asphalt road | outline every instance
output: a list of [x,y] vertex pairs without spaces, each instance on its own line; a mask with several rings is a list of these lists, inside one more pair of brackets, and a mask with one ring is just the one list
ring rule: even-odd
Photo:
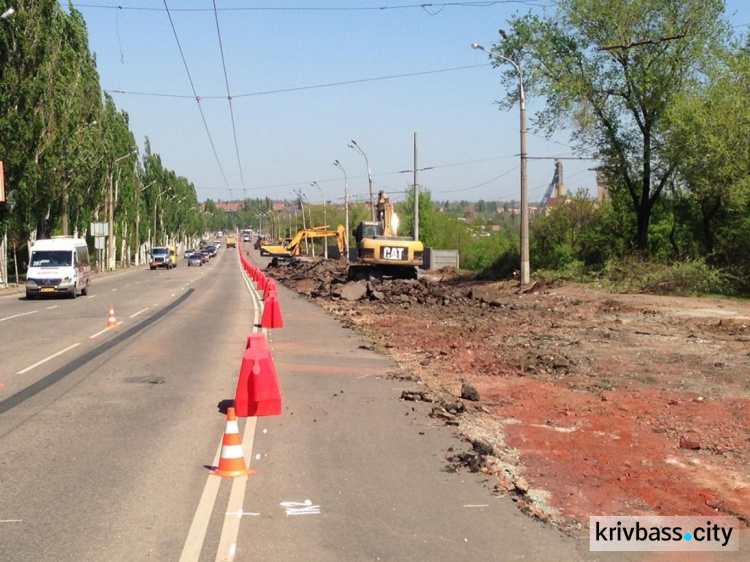
[[[312,304],[280,287],[285,327],[267,333],[283,394],[283,415],[240,420],[245,457],[256,474],[229,480],[208,475],[207,467],[216,464],[226,420],[218,405],[233,398],[247,334],[258,329],[259,299],[242,272],[234,249],[221,249],[219,257],[202,267],[187,267],[184,259],[174,271],[139,269],[95,280],[88,298],[27,300],[17,295],[0,298],[0,512],[0,560],[552,560],[590,559],[587,541],[575,541],[521,514],[509,500],[493,498],[487,477],[443,472],[446,450],[465,447],[447,428],[437,425],[419,405],[397,399],[412,384],[384,376],[397,366],[364,347],[358,337]],[[118,328],[105,329],[109,305],[114,305]]]

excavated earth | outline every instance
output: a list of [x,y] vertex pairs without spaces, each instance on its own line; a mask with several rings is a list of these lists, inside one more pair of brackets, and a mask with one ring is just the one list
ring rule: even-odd
[[512,496],[522,510],[571,532],[587,527],[590,515],[731,515],[750,525],[750,302],[602,292],[584,286],[535,284],[525,292],[512,282],[483,282],[456,270],[432,272],[419,279],[347,282],[345,263],[319,260],[269,264],[267,270],[276,280],[311,299],[360,332],[371,347],[393,358],[402,367],[401,375],[419,382],[421,391],[405,393],[401,399],[431,402],[432,418],[456,428],[466,441],[466,451],[446,453],[446,470],[469,470],[494,475],[497,494]]

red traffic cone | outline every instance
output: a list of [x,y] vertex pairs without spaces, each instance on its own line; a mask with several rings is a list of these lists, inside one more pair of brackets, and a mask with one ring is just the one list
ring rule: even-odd
[[109,310],[106,328],[115,328],[117,327],[117,323],[115,315],[115,313],[113,305],[110,305]]
[[227,409],[227,417],[225,430],[223,438],[220,460],[217,468],[208,473],[225,478],[231,478],[246,475],[255,474],[255,472],[248,469],[245,464],[243,451],[239,429],[235,412],[235,408],[231,407]]

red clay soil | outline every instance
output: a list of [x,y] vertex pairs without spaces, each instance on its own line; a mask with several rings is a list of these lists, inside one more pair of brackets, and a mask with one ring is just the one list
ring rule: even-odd
[[396,359],[406,375],[420,382],[429,393],[456,401],[466,383],[478,391],[480,401],[460,400],[467,407],[464,413],[432,411],[462,432],[471,443],[483,442],[492,448],[482,451],[481,471],[497,476],[499,492],[511,494],[523,510],[569,529],[587,525],[590,515],[733,515],[750,524],[750,302],[648,295],[614,294],[574,285],[542,286],[523,294],[513,283],[481,283],[444,271],[431,279],[372,283],[361,300],[348,301],[341,278],[324,269],[297,266],[268,270],[287,285],[299,290],[362,332],[369,344]]

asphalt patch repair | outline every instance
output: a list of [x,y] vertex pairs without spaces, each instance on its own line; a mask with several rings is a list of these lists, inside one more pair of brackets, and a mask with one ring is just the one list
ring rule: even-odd
[[578,285],[551,286],[539,283],[522,292],[516,282],[480,282],[457,270],[434,271],[417,280],[388,280],[366,283],[356,291],[346,282],[346,263],[319,260],[269,264],[268,272],[284,285],[308,297],[361,333],[371,347],[393,358],[402,368],[401,376],[417,381],[425,391],[406,394],[403,399],[430,402],[432,418],[455,427],[468,443],[465,451],[448,451],[445,470],[469,470],[495,476],[497,494],[509,494],[523,511],[573,533],[588,526],[589,515],[728,515],[750,524],[750,302],[637,294],[613,294]]

